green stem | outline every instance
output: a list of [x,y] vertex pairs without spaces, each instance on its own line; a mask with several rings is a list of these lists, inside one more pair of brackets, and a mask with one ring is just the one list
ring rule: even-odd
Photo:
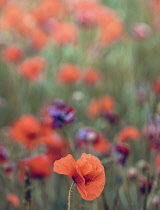
[[71,199],[72,189],[74,185],[74,182],[73,182],[70,187],[68,195],[68,206],[67,210],[71,210]]
[[30,210],[31,196],[31,185],[30,174],[29,169],[27,166],[25,169],[25,197],[24,206],[24,210]]
[[145,195],[143,207],[143,210],[147,210],[147,202],[149,191],[148,193],[149,187],[150,175],[149,170],[148,168],[147,173],[147,181],[146,186]]

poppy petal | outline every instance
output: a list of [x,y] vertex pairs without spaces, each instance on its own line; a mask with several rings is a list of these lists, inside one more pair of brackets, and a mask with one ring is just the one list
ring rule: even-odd
[[100,195],[104,188],[105,182],[105,177],[104,168],[98,158],[92,155],[83,153],[81,157],[77,162],[79,169],[82,173],[83,176],[85,180],[85,183],[86,191],[81,190],[81,185],[78,185],[77,183],[78,190],[81,195],[83,199],[91,201],[100,196]]
[[54,162],[54,167],[53,171],[60,174],[64,174],[70,177],[71,178],[73,178],[74,172],[75,174],[76,166],[76,162],[72,155],[70,154],[69,153],[66,157],[62,158],[61,159]]

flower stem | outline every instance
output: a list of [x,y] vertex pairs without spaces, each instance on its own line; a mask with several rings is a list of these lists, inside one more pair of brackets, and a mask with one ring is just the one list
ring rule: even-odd
[[146,185],[145,196],[143,206],[143,210],[147,210],[147,201],[149,193],[148,190],[149,192],[149,185],[150,177],[149,166],[147,169],[147,181]]
[[72,189],[74,185],[74,182],[73,182],[70,187],[68,195],[68,209],[66,210],[71,210],[71,199]]
[[25,197],[24,206],[24,210],[30,210],[31,196],[31,187],[30,174],[29,169],[27,166],[25,169]]

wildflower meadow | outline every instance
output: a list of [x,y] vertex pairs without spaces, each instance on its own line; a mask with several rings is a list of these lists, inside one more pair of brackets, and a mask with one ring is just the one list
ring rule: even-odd
[[0,210],[155,210],[160,210],[160,0],[5,0],[0,0]]

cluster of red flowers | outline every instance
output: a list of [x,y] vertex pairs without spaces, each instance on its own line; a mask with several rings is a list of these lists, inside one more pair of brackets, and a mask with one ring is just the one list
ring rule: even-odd
[[[138,126],[134,126],[128,118],[125,123],[120,113],[126,111],[119,110],[117,97],[109,89],[105,90],[105,74],[103,74],[103,66],[97,64],[101,55],[101,62],[106,52],[104,51],[116,42],[129,40],[129,35],[125,34],[123,21],[117,16],[115,12],[100,1],[92,0],[39,0],[32,3],[25,0],[18,2],[18,0],[11,1],[7,0],[0,0],[0,42],[2,62],[12,75],[13,69],[16,69],[16,77],[13,85],[27,84],[30,90],[26,90],[26,95],[35,86],[39,89],[39,83],[46,92],[50,89],[52,96],[46,94],[48,99],[55,97],[49,103],[37,105],[37,113],[34,109],[29,111],[24,109],[20,110],[20,114],[13,117],[13,121],[9,126],[7,138],[13,142],[17,143],[17,147],[25,150],[23,157],[19,158],[13,163],[10,157],[10,151],[5,144],[0,144],[0,164],[5,174],[10,178],[17,166],[20,180],[25,180],[25,170],[28,166],[32,179],[42,179],[52,176],[52,169],[57,173],[66,175],[73,179],[82,198],[89,201],[96,199],[103,191],[106,179],[103,165],[97,157],[105,159],[109,157],[114,163],[123,168],[127,165],[128,158],[133,149],[131,141],[137,142],[145,137],[146,141],[150,149],[160,152],[160,121],[159,116],[155,119],[151,118],[144,126],[142,133]],[[131,27],[131,34],[130,39],[139,43],[144,42],[151,36],[154,29],[160,30],[160,0],[149,0],[147,3],[151,11],[152,21],[151,26],[145,23],[141,22],[134,23]],[[57,97],[63,98],[56,89],[52,89],[51,82],[64,90],[71,90],[70,94],[74,95],[76,91],[81,94],[77,104],[81,109],[76,116],[76,102],[69,97],[70,105]],[[160,92],[160,77],[154,77],[150,84],[149,89],[152,95],[153,102],[157,103]],[[137,88],[135,99],[142,109],[148,99],[147,96],[147,88]],[[147,187],[147,178],[141,178],[139,181],[141,194],[150,193],[153,183],[150,179]],[[11,193],[6,195],[6,199],[16,207],[20,204],[19,198],[14,194]],[[155,164],[158,174],[160,174],[160,157],[159,153],[155,155]],[[71,132],[72,138],[65,135],[66,127],[73,123],[74,132]],[[76,155],[73,153],[83,153],[81,157],[76,161],[71,154]],[[131,169],[130,174],[131,178],[136,178],[136,172]],[[18,98],[18,93],[16,92],[17,99],[13,103],[21,101],[21,97]],[[85,123],[81,119],[81,111],[84,113]],[[79,88],[80,85],[84,86],[85,90]],[[79,60],[74,57],[74,51]],[[83,52],[85,56],[81,59]],[[85,98],[85,94],[90,96]],[[57,52],[57,58],[54,57]]]
[[91,68],[85,70],[84,73],[77,65],[73,64],[69,63],[71,64],[66,64],[61,67],[58,73],[58,79],[60,83],[65,84],[74,84],[81,80],[82,78],[84,82],[89,85],[94,85],[98,84],[101,80],[100,70]]

